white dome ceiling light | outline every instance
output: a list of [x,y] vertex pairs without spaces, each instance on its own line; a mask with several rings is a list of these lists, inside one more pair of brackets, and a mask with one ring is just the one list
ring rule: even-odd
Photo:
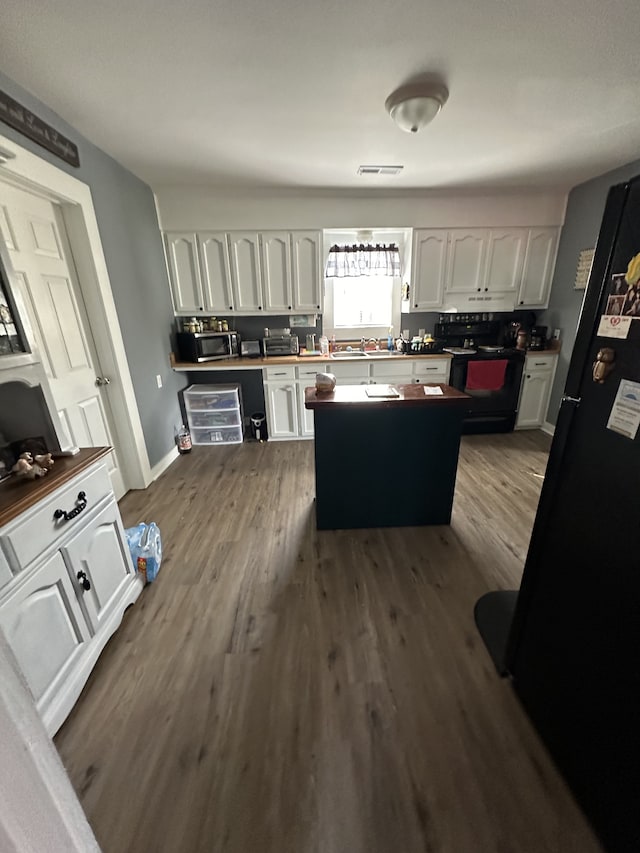
[[449,95],[448,89],[442,84],[434,82],[419,83],[403,86],[393,92],[386,100],[385,106],[390,115],[400,128],[406,132],[415,133],[428,124],[434,119],[448,99]]

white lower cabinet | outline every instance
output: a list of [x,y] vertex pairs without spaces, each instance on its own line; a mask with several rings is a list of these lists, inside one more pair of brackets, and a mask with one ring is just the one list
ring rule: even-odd
[[298,398],[297,383],[286,381],[282,382],[268,381],[264,386],[269,440],[298,438]]
[[[0,562],[9,568],[10,576],[0,575],[0,625],[29,685],[37,708],[49,733],[54,734],[72,709],[100,653],[120,623],[125,609],[138,598],[144,582],[133,569],[117,504],[110,488],[104,489],[103,484],[109,482],[107,469],[101,461],[79,470],[76,476],[0,528]],[[67,518],[55,514],[57,509],[77,512]],[[37,547],[22,547],[24,543],[37,541]]]
[[355,385],[382,384],[397,385],[417,383],[448,383],[451,358],[412,358],[398,356],[387,359],[364,358],[296,366],[283,365],[264,368],[263,373],[265,401],[269,438],[273,440],[307,439],[314,437],[314,422],[313,411],[305,409],[305,388],[315,385],[315,377],[317,372],[332,372],[340,385]]
[[551,392],[557,363],[557,355],[544,354],[540,356],[530,353],[526,357],[515,429],[533,429],[540,428],[545,422]]
[[22,583],[16,585],[0,606],[0,625],[30,688],[40,713],[46,713],[48,707],[84,654],[91,634],[76,597],[75,585],[71,580],[67,566],[60,551],[56,551],[33,573]]
[[94,632],[99,631],[101,624],[107,619],[123,585],[132,577],[133,570],[116,501],[111,501],[62,549],[76,580],[80,582],[79,573],[84,573],[90,584],[90,589],[86,590],[78,583],[77,588],[80,592],[81,605]]
[[314,411],[305,408],[305,390],[311,383],[297,382],[299,426],[299,436],[303,438],[310,438],[314,436]]

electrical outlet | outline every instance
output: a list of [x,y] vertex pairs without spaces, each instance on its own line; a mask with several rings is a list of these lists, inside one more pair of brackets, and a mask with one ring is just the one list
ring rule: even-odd
[[553,330],[553,339],[556,340],[560,340],[561,334],[561,329],[558,328]]
[[162,377],[159,373],[157,376],[156,374],[156,380],[158,389],[162,388],[163,383],[162,382]]

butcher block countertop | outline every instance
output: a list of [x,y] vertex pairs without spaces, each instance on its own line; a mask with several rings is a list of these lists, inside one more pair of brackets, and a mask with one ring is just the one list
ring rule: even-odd
[[0,484],[0,527],[5,525],[66,483],[78,474],[111,452],[112,447],[95,447],[93,448],[82,448],[75,456],[56,457],[53,468],[45,476],[31,480],[13,476]]
[[171,366],[176,372],[212,371],[216,370],[259,369],[270,366],[284,365],[327,364],[356,361],[366,364],[391,361],[421,361],[427,359],[452,359],[451,353],[434,353],[421,355],[399,355],[377,356],[368,359],[354,354],[353,358],[343,357],[334,360],[330,355],[306,356],[277,356],[252,358],[242,357],[224,359],[200,363],[178,362],[172,359]]
[[314,386],[305,389],[305,409],[326,410],[367,407],[371,409],[388,408],[404,409],[430,406],[439,409],[451,405],[463,404],[470,399],[468,395],[448,385],[440,384],[443,394],[439,395],[425,394],[424,388],[429,386],[414,384],[392,385],[399,393],[400,397],[373,397],[367,395],[366,390],[381,387],[362,385],[339,385],[331,392],[317,392]]

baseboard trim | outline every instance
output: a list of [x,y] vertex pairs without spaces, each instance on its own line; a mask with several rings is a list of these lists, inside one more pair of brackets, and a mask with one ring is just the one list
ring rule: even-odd
[[157,463],[151,469],[151,480],[152,482],[159,478],[164,472],[175,460],[179,455],[178,447],[174,447]]
[[549,422],[545,421],[541,427],[541,430],[545,433],[553,437],[555,432],[555,426]]

